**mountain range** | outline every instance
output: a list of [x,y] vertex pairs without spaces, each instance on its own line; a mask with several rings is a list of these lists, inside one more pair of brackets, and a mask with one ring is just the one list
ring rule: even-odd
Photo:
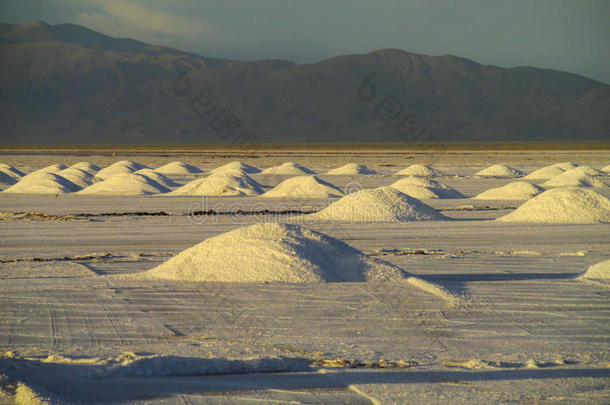
[[131,39],[116,39],[75,24],[48,25],[42,21],[20,25],[0,24],[0,84],[0,145],[197,145],[386,144],[485,142],[512,143],[582,142],[607,143],[610,138],[610,85],[571,73],[528,67],[505,68],[484,65],[456,56],[427,56],[396,49],[384,49],[365,54],[343,55],[308,64],[298,64],[282,60],[243,62],[207,57],[162,46],[151,45]]

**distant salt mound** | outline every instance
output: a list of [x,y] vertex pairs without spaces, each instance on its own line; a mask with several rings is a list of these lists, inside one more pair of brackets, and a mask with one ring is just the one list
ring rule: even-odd
[[138,278],[214,282],[276,282],[299,283],[337,282],[395,281],[407,278],[407,273],[392,264],[370,258],[341,241],[297,225],[270,223],[264,223],[236,229],[208,239],[182,252],[160,265],[148,271],[132,276]]
[[354,163],[349,163],[345,165],[331,170],[325,174],[332,175],[363,175],[376,174],[376,171],[369,168],[367,166]]
[[25,173],[14,167],[7,164],[2,163],[1,165],[0,163],[0,172],[2,172],[16,179],[20,178],[26,175],[25,174]]
[[535,171],[524,177],[526,179],[530,179],[547,180],[557,176],[568,170],[572,169],[577,167],[577,165],[570,162],[561,162],[563,163],[558,163],[548,166],[542,168]]
[[126,160],[116,162],[109,166],[99,171],[96,175],[97,178],[101,180],[105,180],[118,174],[128,174],[148,167],[138,163]]
[[600,170],[608,174],[610,174],[610,165],[604,167]]
[[527,200],[543,192],[545,188],[523,181],[518,181],[507,184],[504,186],[487,190],[473,197],[473,199],[492,200]]
[[291,175],[316,174],[308,168],[292,162],[286,162],[280,165],[268,168],[262,171],[262,174]]
[[38,194],[61,194],[75,192],[82,188],[56,173],[39,172],[37,173],[32,173],[24,177],[17,183],[2,192],[7,193]]
[[370,190],[363,190],[349,194],[316,213],[308,215],[309,218],[316,220],[352,222],[403,222],[433,220],[443,220],[447,218],[428,205],[391,187],[382,187]]
[[585,279],[594,280],[606,283],[610,282],[610,259],[605,261],[601,262],[591,266],[579,277]]
[[[391,184],[390,186],[406,194],[418,199],[433,198],[450,199],[466,198],[460,192],[446,185],[434,180],[430,180],[419,177],[405,177]],[[425,188],[433,194],[426,193],[424,190],[415,189],[412,187]],[[419,197],[415,195],[418,191],[422,197]],[[423,197],[427,194],[431,197]],[[432,197],[434,194],[437,197]]]
[[584,174],[590,176],[602,176],[606,174],[603,171],[586,165],[581,165],[583,166],[578,166],[572,169],[567,170],[566,172],[570,171],[571,172]]
[[204,178],[196,179],[173,191],[168,195],[185,195],[208,196],[249,196],[261,194],[263,191],[260,184],[245,174],[242,174],[238,176],[226,173],[216,173]]
[[318,178],[318,176],[310,175],[308,176],[298,176],[287,179],[262,195],[264,197],[289,198],[324,198],[339,197],[343,196],[343,192],[332,184]]
[[437,170],[425,165],[415,164],[404,169],[394,174],[397,175],[402,175],[420,177],[429,177],[427,178],[436,177],[440,177],[444,175],[443,173]]
[[525,173],[515,168],[505,165],[497,164],[486,168],[476,173],[477,176],[500,177],[519,177],[525,175]]
[[191,174],[202,173],[202,170],[201,170],[195,166],[179,161],[175,161],[154,169],[154,171],[161,174],[170,175],[187,175]]
[[607,185],[600,180],[592,176],[583,173],[577,168],[568,170],[542,184],[546,187],[604,187]]
[[39,169],[27,174],[25,177],[31,175],[36,175],[42,173],[57,173],[67,168],[67,166],[63,164],[53,164],[40,169]]
[[542,223],[606,223],[610,222],[610,200],[588,189],[578,188],[557,188],[546,191],[527,201],[511,213],[497,219],[498,221],[509,222]]
[[249,165],[239,161],[234,161],[214,169],[209,173],[216,174],[222,174],[220,173],[236,175],[245,174],[250,174],[261,173],[260,169]]
[[83,161],[84,162],[79,162],[70,166],[69,169],[78,169],[82,170],[91,174],[93,174],[99,171],[100,167],[91,163]]
[[163,193],[167,193],[169,189],[144,175],[133,173],[121,173],[110,177],[105,180],[95,183],[88,187],[78,192],[78,194],[97,195],[145,195]]
[[82,169],[75,168],[72,166],[68,168],[56,173],[68,180],[77,185],[81,188],[87,187],[92,184],[94,175]]
[[152,170],[153,169],[142,169],[135,172],[136,174],[140,174],[144,175],[149,178],[166,187],[176,187],[180,185],[162,174]]

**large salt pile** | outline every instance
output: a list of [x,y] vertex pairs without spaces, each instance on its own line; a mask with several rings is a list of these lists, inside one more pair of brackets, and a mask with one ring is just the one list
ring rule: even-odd
[[332,184],[318,178],[318,176],[310,175],[308,176],[298,176],[290,178],[284,181],[265,193],[262,197],[296,198],[326,198],[343,196],[343,192]]
[[527,201],[511,213],[497,219],[498,221],[509,222],[544,223],[610,223],[610,200],[588,189],[578,188],[557,188],[546,191]]
[[576,168],[564,172],[542,184],[546,187],[605,187],[606,185],[604,182],[592,176],[583,173]]
[[545,188],[523,181],[517,181],[505,185],[505,186],[489,189],[473,197],[473,199],[494,200],[527,200],[543,192]]
[[547,180],[557,176],[568,170],[575,168],[577,165],[570,162],[563,162],[544,167],[533,172],[524,177],[526,179],[534,179]]
[[93,174],[99,171],[100,167],[96,165],[92,164],[88,162],[83,161],[74,164],[69,167],[71,169],[78,169],[82,170],[91,174]]
[[369,190],[363,190],[349,194],[316,213],[308,215],[308,218],[329,221],[358,222],[402,222],[432,220],[443,220],[447,218],[431,207],[391,187],[382,187]]
[[14,167],[7,164],[1,163],[0,166],[0,172],[2,172],[16,179],[17,179],[22,177],[26,175],[18,169]]
[[[391,184],[390,186],[406,194],[418,199],[427,198],[444,198],[451,199],[466,198],[460,192],[444,184],[439,182],[418,177],[405,177]],[[421,198],[413,194],[420,193]],[[424,195],[428,195],[431,197],[424,197]],[[423,188],[429,191],[421,190]]]
[[144,195],[162,193],[167,193],[169,189],[144,175],[133,173],[121,173],[110,177],[105,180],[95,183],[77,193],[82,194],[120,195]]
[[600,170],[608,174],[610,174],[610,165],[604,167]]
[[248,196],[261,194],[263,191],[260,184],[245,174],[236,175],[225,173],[216,173],[204,178],[194,180],[171,192],[170,195],[186,195],[209,196]]
[[262,171],[262,174],[292,175],[313,174],[315,173],[308,168],[292,162],[286,162],[278,166],[270,167]]
[[63,164],[53,164],[34,171],[28,174],[29,175],[37,174],[42,173],[57,173],[67,168],[67,166]]
[[57,173],[57,174],[61,176],[82,188],[88,187],[93,181],[94,175],[84,170],[72,167],[63,170]]
[[105,180],[115,175],[120,174],[125,174],[132,173],[139,170],[144,169],[148,167],[138,163],[126,160],[116,162],[109,166],[99,171],[96,175],[97,179]]
[[525,175],[525,173],[515,168],[508,166],[500,164],[496,164],[479,171],[475,175],[479,176],[498,177],[519,177]]
[[443,173],[437,170],[432,168],[432,167],[419,164],[415,164],[399,171],[394,175],[402,175],[420,177],[440,177],[444,175]]
[[566,170],[575,173],[579,173],[591,176],[602,176],[606,174],[603,171],[586,165],[581,165],[583,166],[578,166],[572,169],[570,169]]
[[151,169],[142,169],[135,172],[135,173],[144,175],[149,178],[166,187],[176,187],[180,185],[166,176]]
[[246,174],[251,174],[260,173],[261,171],[257,168],[239,161],[235,161],[216,168],[210,172],[214,174],[218,174],[222,173],[235,175]]
[[610,282],[610,260],[607,260],[596,264],[589,267],[580,277],[581,278],[599,281],[604,282]]
[[297,225],[269,223],[264,223],[236,229],[208,239],[182,252],[160,265],[150,270],[130,277],[149,279],[163,279],[189,281],[230,282],[284,282],[293,283],[386,281],[405,279],[408,273],[391,264],[370,258],[341,241]]
[[54,173],[38,172],[25,176],[17,183],[3,191],[5,193],[41,194],[63,194],[77,191],[82,188],[59,175]]
[[369,168],[367,166],[354,163],[349,163],[345,165],[331,170],[325,174],[332,175],[363,175],[376,174],[376,171]]
[[175,161],[154,169],[155,172],[168,175],[187,175],[191,174],[202,173],[202,170],[201,170],[195,166],[179,161]]

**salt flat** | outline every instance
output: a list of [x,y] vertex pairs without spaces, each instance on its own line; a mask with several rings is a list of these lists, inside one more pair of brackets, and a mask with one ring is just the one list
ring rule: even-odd
[[[28,386],[40,396],[61,403],[73,401],[123,403],[258,403],[262,402],[327,403],[479,403],[499,402],[604,403],[610,394],[609,379],[610,291],[606,285],[575,278],[589,266],[610,258],[610,224],[518,224],[491,221],[514,210],[520,201],[454,199],[425,200],[450,220],[400,223],[329,223],[309,219],[304,213],[318,210],[336,199],[288,200],[258,197],[231,197],[52,195],[0,194],[0,211],[12,214],[0,217],[0,349],[0,368],[7,397],[15,393],[10,384],[21,381],[18,394],[25,398]],[[120,279],[108,276],[146,271],[207,238],[242,226],[265,221],[296,223],[336,238],[377,259],[385,260],[449,291],[457,300],[452,303],[405,283],[207,283]],[[351,184],[363,189],[389,185],[399,178],[391,174],[413,163],[427,164],[425,153],[408,160],[401,154],[305,154],[301,157],[271,152],[266,157],[250,158],[127,156],[6,156],[3,162],[29,170],[55,163],[71,164],[83,160],[102,166],[128,158],[153,168],[178,159],[207,170],[236,159],[263,169],[291,160],[321,173],[353,161],[376,170],[379,175],[317,175],[341,189]],[[451,177],[435,179],[469,196],[513,182],[513,178],[474,178],[476,171],[499,162],[527,172],[563,160],[600,168],[610,162],[610,152],[548,152],[450,154],[432,164]],[[288,177],[279,175],[250,175],[269,190]],[[180,184],[199,176],[169,176]],[[211,208],[222,215],[188,215]],[[13,213],[44,213],[50,216],[21,217]],[[610,197],[606,187],[593,190]]]

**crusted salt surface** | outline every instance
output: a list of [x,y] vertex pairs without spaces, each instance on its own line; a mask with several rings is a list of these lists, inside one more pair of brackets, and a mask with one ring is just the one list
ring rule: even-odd
[[59,175],[63,177],[77,185],[82,188],[86,187],[92,184],[94,175],[82,169],[71,167],[68,168],[63,170],[57,173]]
[[568,170],[549,180],[542,184],[546,187],[605,187],[606,185],[604,182],[590,175],[584,173],[577,168]]
[[308,218],[316,220],[352,222],[402,222],[432,220],[443,220],[448,219],[431,207],[414,198],[407,195],[391,187],[382,187],[369,190],[363,190],[347,195],[318,212],[307,216]]
[[591,266],[580,276],[581,278],[595,280],[605,282],[610,282],[610,259],[605,261],[601,262]]
[[[390,186],[398,190],[415,198],[466,198],[461,193],[451,187],[439,182],[418,177],[405,177],[391,184]],[[433,194],[430,194],[423,190],[415,189],[413,187],[425,188]],[[423,197],[423,195],[436,195],[436,197]],[[418,192],[421,193],[422,197],[418,197],[417,195],[412,195]]]
[[345,165],[331,170],[325,174],[332,175],[356,175],[360,174],[364,175],[369,174],[376,174],[375,170],[371,169],[364,165],[353,163],[349,163]]
[[577,188],[557,188],[546,191],[527,201],[511,213],[497,219],[497,221],[510,222],[549,223],[610,223],[610,200],[589,189]]
[[341,241],[297,225],[290,224],[264,223],[236,229],[208,239],[184,251],[160,265],[146,272],[137,274],[133,277],[148,279],[164,279],[190,281],[246,282],[287,282],[292,283],[386,281],[405,279],[406,272],[391,264],[371,258]]
[[144,175],[149,178],[166,187],[176,187],[180,185],[166,176],[151,169],[142,169],[135,172],[136,174],[140,174]]
[[415,164],[399,171],[394,175],[403,175],[419,177],[440,177],[444,175],[443,173],[429,166],[419,164]]
[[343,192],[332,184],[318,178],[317,176],[310,175],[308,176],[298,176],[290,178],[284,181],[265,193],[262,197],[296,198],[326,198],[343,196]]
[[169,189],[144,175],[133,173],[120,173],[98,182],[78,192],[80,194],[122,195],[144,195],[162,193],[167,193]]
[[195,166],[179,161],[175,161],[157,168],[154,171],[161,174],[168,174],[185,175],[198,173],[202,173],[202,170]]
[[20,181],[3,191],[5,193],[43,194],[63,194],[77,191],[81,189],[79,186],[59,175],[54,173],[36,172],[23,177]]
[[500,164],[496,164],[483,169],[476,173],[477,176],[503,177],[516,177],[523,176],[525,173],[515,168],[508,166]]
[[234,196],[257,195],[263,192],[260,184],[245,174],[234,175],[227,173],[215,173],[207,177],[194,180],[171,192],[170,195],[187,195],[210,196]]
[[243,174],[253,174],[261,172],[259,169],[253,166],[244,163],[239,161],[234,161],[214,169],[209,173],[218,174],[223,173],[236,175]]
[[262,174],[267,174],[290,175],[315,174],[314,172],[308,168],[293,162],[286,162],[280,165],[268,168],[262,171]]
[[544,191],[544,188],[524,181],[517,181],[505,185],[505,186],[489,189],[473,197],[473,199],[496,200],[526,200],[535,196]]
[[97,179],[105,180],[115,175],[120,174],[126,174],[135,172],[135,171],[143,169],[148,167],[141,164],[134,162],[126,160],[122,160],[114,163],[111,165],[100,170],[96,175]]

